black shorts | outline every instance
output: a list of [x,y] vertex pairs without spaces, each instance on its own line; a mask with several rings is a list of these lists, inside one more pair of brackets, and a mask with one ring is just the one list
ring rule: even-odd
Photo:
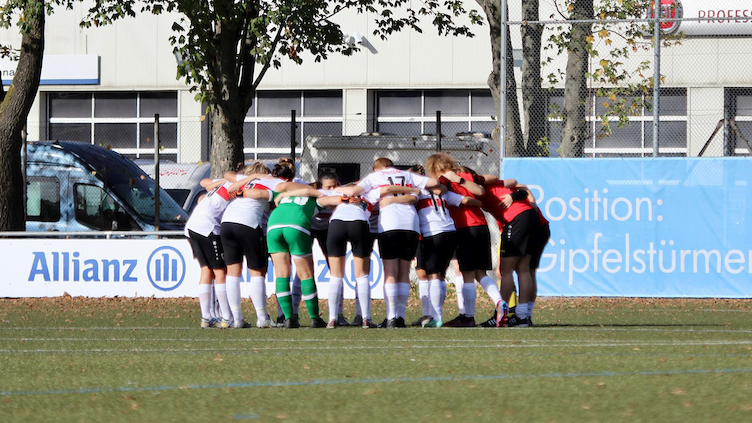
[[488,226],[484,225],[457,229],[457,238],[456,256],[461,271],[465,272],[477,270],[492,270],[491,240]]
[[197,259],[201,267],[208,267],[211,269],[220,269],[225,268],[224,256],[220,236],[212,233],[205,237],[195,232],[189,230],[188,242],[191,246],[195,259]]
[[501,244],[500,257],[522,257],[527,255],[531,255],[533,248],[533,243],[532,239],[535,233],[536,228],[539,223],[539,219],[535,210],[528,210],[521,213],[505,226],[501,236]]
[[224,253],[225,261],[228,265],[233,264],[242,263],[245,256],[248,268],[252,269],[265,271],[267,264],[267,250],[265,237],[261,228],[252,228],[242,224],[230,222],[225,222],[221,224],[221,240]]
[[420,253],[422,256],[422,263],[427,274],[443,274],[449,265],[457,245],[457,233],[453,231],[451,232],[446,232],[431,236],[422,238],[420,244]]
[[530,249],[531,260],[529,269],[534,270],[539,267],[541,257],[550,237],[550,227],[548,223],[544,225],[539,225],[536,229],[532,238],[531,239],[532,245]]
[[346,257],[347,249],[348,240],[352,247],[352,253],[354,257],[365,258],[370,257],[372,250],[372,240],[368,223],[364,221],[350,221],[332,220],[329,227],[328,236],[326,242],[329,255],[333,257]]
[[410,261],[414,258],[418,242],[419,236],[417,232],[406,230],[393,230],[381,233],[378,236],[380,255],[383,260],[398,259]]
[[416,262],[415,269],[418,270],[424,270],[425,272],[425,267],[423,259],[421,244],[422,244],[422,238],[421,238],[416,248],[416,251],[415,256]]
[[328,228],[323,230],[311,230],[311,236],[312,240],[317,240],[320,247],[325,257],[329,257],[327,244],[328,232]]

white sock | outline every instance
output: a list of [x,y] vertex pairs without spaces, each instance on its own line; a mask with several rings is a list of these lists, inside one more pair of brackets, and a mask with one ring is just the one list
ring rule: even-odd
[[432,316],[431,309],[430,286],[429,280],[419,280],[419,295],[421,303],[422,309],[422,316]]
[[211,287],[209,294],[209,313],[212,318],[217,318],[221,317],[217,300],[214,288],[215,284],[214,280],[212,280]]
[[442,310],[445,303],[446,296],[447,292],[447,285],[446,281],[442,280],[441,281],[441,288],[442,292],[441,297],[441,302]]
[[385,282],[382,286],[384,302],[385,304],[385,309],[386,317],[388,320],[391,313],[391,309],[390,304],[388,300],[387,291],[386,287],[387,285]]
[[397,283],[398,287],[398,309],[397,313],[399,317],[405,318],[407,304],[408,302],[411,289],[411,284],[408,282]]
[[299,314],[299,307],[301,303],[302,299],[301,282],[300,278],[296,275],[295,275],[292,281],[292,300],[293,314]]
[[[359,296],[357,288],[357,279],[356,281],[355,304],[355,316],[363,316],[363,313],[361,305],[359,300]],[[370,292],[370,288],[369,286],[369,290]]]
[[499,290],[494,280],[489,276],[485,276],[479,281],[484,290],[491,299],[495,307],[501,299],[501,295]]
[[430,287],[430,302],[433,313],[431,316],[437,321],[442,319],[443,309],[443,295],[442,282],[438,279],[433,279],[429,281]]
[[228,301],[233,318],[236,322],[241,322],[244,318],[241,308],[241,296],[240,287],[241,277],[226,276],[226,293]]
[[266,308],[266,302],[267,298],[266,291],[266,284],[264,276],[255,276],[250,278],[251,299],[255,308],[258,320],[268,320],[269,318]]
[[226,284],[215,284],[215,292],[217,299],[219,303],[221,314],[223,319],[230,320],[232,317],[232,313],[230,307],[229,301],[228,301]]
[[385,299],[387,304],[387,319],[392,319],[397,318],[398,312],[397,304],[398,302],[398,284],[384,284],[385,295]]
[[528,317],[532,317],[533,313],[534,306],[535,302],[533,301],[527,303],[528,305]]
[[470,283],[464,283],[462,287],[463,296],[465,308],[465,315],[468,317],[474,317],[475,311],[475,305],[477,293],[476,292],[476,287],[474,282]]
[[338,313],[338,305],[340,300],[342,296],[343,284],[343,278],[330,277],[329,284],[328,296],[329,314],[329,321],[336,320]]
[[344,296],[342,288],[340,291],[339,300],[337,306],[337,314],[339,315],[345,313],[343,312],[344,308]]
[[518,303],[515,309],[515,314],[522,319],[528,317],[529,317],[528,304],[529,303]]
[[198,297],[199,297],[202,318],[207,320],[211,320],[212,318],[210,310],[211,308],[211,304],[210,300],[212,289],[212,284],[200,284]]
[[455,288],[458,306],[458,310],[459,314],[464,315],[466,314],[463,291],[464,281],[463,276],[459,275],[455,277],[454,284]]
[[370,309],[371,305],[370,290],[370,281],[368,276],[364,276],[356,279],[357,297],[357,304],[359,307],[359,311],[356,311],[356,315],[361,315],[365,319],[371,319]]

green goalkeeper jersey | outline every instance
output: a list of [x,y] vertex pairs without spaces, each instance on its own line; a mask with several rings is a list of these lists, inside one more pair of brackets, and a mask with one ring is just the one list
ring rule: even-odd
[[281,200],[279,205],[274,209],[269,218],[268,223],[268,231],[278,228],[284,228],[286,227],[293,228],[310,235],[311,223],[311,219],[317,212],[323,208],[318,203],[317,199],[313,197],[286,197]]

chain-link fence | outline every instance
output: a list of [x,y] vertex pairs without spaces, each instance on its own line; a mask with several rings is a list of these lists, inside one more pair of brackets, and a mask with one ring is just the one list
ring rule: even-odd
[[701,8],[672,1],[661,1],[661,30],[657,50],[651,2],[619,3],[618,7],[606,2],[571,1],[542,3],[540,11],[524,10],[507,21],[509,41],[501,53],[507,57],[506,128],[506,155],[540,157],[706,157],[752,155],[749,141],[752,136],[752,92],[749,87],[752,71],[742,64],[750,59],[747,37],[752,35],[749,16],[752,12],[742,7],[727,8],[724,1]]
[[[675,2],[663,1],[661,43],[655,43],[653,25],[649,2],[643,11],[622,16],[586,1],[543,2],[534,17],[523,14],[506,21],[510,41],[500,49],[506,59],[507,77],[501,103],[482,84],[473,88],[269,90],[258,91],[243,123],[243,153],[246,161],[261,160],[271,164],[281,157],[295,157],[300,177],[312,182],[324,171],[335,171],[344,184],[367,175],[375,158],[388,157],[401,169],[424,163],[427,157],[437,151],[448,151],[461,163],[483,174],[499,174],[499,157],[695,157],[744,156],[752,155],[752,68],[742,65],[752,58],[748,36],[752,35],[750,11],[710,10],[680,9]],[[57,140],[102,147],[121,154],[154,177],[155,144],[154,115],[159,114],[160,185],[173,195],[183,220],[198,198],[192,190],[200,178],[208,175],[212,141],[212,120],[205,107],[180,91],[78,92],[44,92],[40,97],[39,122],[27,125],[28,140]],[[84,228],[111,229],[111,219],[93,224],[94,216],[117,213],[115,194],[91,188],[82,175],[103,178],[106,165],[91,164],[74,180],[65,166],[27,166],[27,213],[31,221],[46,223],[31,227],[47,231],[57,219],[65,219],[66,200],[77,213],[88,216]],[[136,202],[146,204],[130,207],[144,210],[154,206],[154,193],[132,176],[124,180]],[[502,113],[506,136],[500,148],[496,129]],[[121,227],[144,227],[140,221],[128,221],[121,216]],[[41,160],[28,155],[29,163]]]

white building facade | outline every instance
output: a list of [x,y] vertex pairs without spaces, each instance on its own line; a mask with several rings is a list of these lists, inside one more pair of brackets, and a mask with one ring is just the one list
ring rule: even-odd
[[[476,37],[439,37],[429,23],[423,24],[424,32],[403,31],[384,41],[372,35],[373,18],[347,11],[336,19],[346,34],[362,33],[363,41],[360,51],[349,57],[334,55],[319,64],[305,58],[301,66],[283,58],[281,69],[269,69],[245,122],[244,150],[248,159],[267,159],[290,153],[290,110],[295,109],[299,126],[296,136],[302,146],[308,135],[357,135],[367,131],[409,136],[436,133],[436,110],[442,111],[442,134],[449,136],[464,132],[490,133],[495,126],[495,106],[485,81],[491,71],[491,51],[488,25],[472,27]],[[28,120],[29,139],[60,139],[107,145],[132,158],[153,159],[154,114],[160,114],[160,135],[164,158],[185,163],[207,160],[210,140],[206,106],[196,101],[188,86],[176,78],[176,58],[168,41],[176,15],[143,15],[103,27],[83,29],[78,25],[88,10],[86,3],[75,5],[73,10],[59,10],[47,20],[44,79]],[[739,0],[683,0],[684,15],[703,9],[707,20],[702,37],[688,37],[679,44],[662,49],[661,72],[665,77],[661,109],[661,155],[697,156],[722,120],[725,128],[709,143],[704,156],[750,154],[741,138],[752,138],[752,44],[746,36],[752,33],[752,20],[729,21],[725,16],[752,16],[752,7]],[[642,156],[652,152],[652,111],[641,111],[625,128],[615,128],[611,137],[598,138],[600,100],[593,95],[591,103],[593,135],[585,150],[588,156]],[[549,124],[550,154],[555,156],[560,128],[554,118]],[[557,12],[553,0],[541,0],[541,18],[546,19]],[[0,43],[19,45],[19,37],[11,30],[0,34]],[[567,58],[562,54],[543,70],[544,75],[564,66]],[[520,20],[519,1],[510,1],[510,20]],[[14,64],[3,61],[3,81],[9,84]],[[560,82],[549,93],[551,103],[561,102]],[[520,47],[519,26],[511,27],[515,50]],[[653,59],[650,51],[635,53],[634,62]],[[477,8],[475,1],[467,1],[466,8]]]

